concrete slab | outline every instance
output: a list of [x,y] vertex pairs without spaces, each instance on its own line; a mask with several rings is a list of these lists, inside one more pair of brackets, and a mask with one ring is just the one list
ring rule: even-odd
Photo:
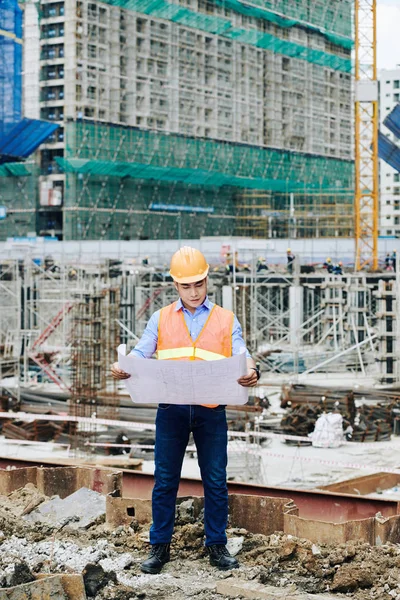
[[64,466],[62,467],[47,468],[39,467],[30,467],[7,470],[0,470],[0,495],[7,495],[16,490],[25,486],[26,484],[31,483],[37,487],[38,491],[49,497],[53,496],[57,494],[60,498],[64,498],[70,495],[80,488],[84,487],[95,491],[105,495],[111,493],[122,495],[122,473],[108,468],[72,467]]
[[253,600],[342,600],[347,597],[337,594],[310,594],[298,591],[294,585],[284,588],[279,588],[268,586],[253,582],[238,580],[226,579],[224,580],[219,580],[216,585],[216,592],[230,598],[237,598],[238,596]]
[[43,522],[58,527],[67,526],[74,529],[85,528],[101,516],[106,514],[106,497],[99,493],[85,488],[81,488],[66,498],[62,499],[58,496],[42,504],[36,509],[29,514],[22,517],[29,522]]
[[81,575],[66,575],[62,575],[44,576],[40,576],[36,581],[0,590],[0,600],[85,600],[87,599],[84,587],[83,579]]

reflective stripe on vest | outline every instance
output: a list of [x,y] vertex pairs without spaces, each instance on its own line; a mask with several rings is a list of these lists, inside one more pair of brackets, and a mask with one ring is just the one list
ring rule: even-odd
[[209,361],[222,359],[227,358],[223,355],[212,352],[193,346],[191,347],[187,347],[164,350],[157,351],[157,358],[161,360],[176,359],[180,359],[184,358],[189,359],[197,359]]

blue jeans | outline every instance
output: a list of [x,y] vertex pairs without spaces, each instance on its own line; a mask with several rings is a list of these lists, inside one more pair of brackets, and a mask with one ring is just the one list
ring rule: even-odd
[[227,455],[227,425],[224,405],[214,409],[196,405],[175,405],[161,404],[158,409],[156,421],[155,464],[155,483],[152,495],[152,511],[153,521],[150,531],[150,544],[170,543],[174,526],[176,501],[183,460],[191,431],[197,448],[198,459],[204,490],[204,519],[206,546],[217,544],[227,544],[226,531],[228,515],[228,494],[226,477]]

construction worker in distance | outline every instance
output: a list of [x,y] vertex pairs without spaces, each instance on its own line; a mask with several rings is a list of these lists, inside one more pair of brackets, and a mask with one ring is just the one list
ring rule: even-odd
[[391,258],[392,262],[393,271],[396,272],[397,266],[397,253],[396,249],[394,250],[393,250]]
[[293,271],[293,263],[295,259],[295,257],[292,253],[291,249],[289,247],[287,250],[287,271],[290,273],[294,272]]
[[385,270],[388,271],[393,271],[392,262],[392,258],[390,254],[391,253],[387,253],[385,259]]
[[257,273],[263,270],[267,271],[269,270],[266,261],[265,257],[261,256],[259,257],[258,257],[256,265],[256,271]]
[[343,264],[340,260],[338,263],[338,264],[333,267],[333,274],[338,275],[342,275],[343,273]]
[[331,258],[328,257],[324,263],[323,266],[324,269],[326,269],[328,273],[332,273],[334,268],[332,262]]
[[[182,465],[190,433],[193,433],[204,490],[204,513],[205,545],[212,565],[222,570],[237,568],[240,564],[228,553],[226,531],[228,515],[228,495],[226,474],[227,458],[227,428],[225,405],[181,405],[160,403],[156,418],[155,460],[155,481],[152,496],[152,523],[150,531],[151,554],[141,565],[142,572],[154,574],[159,573],[166,562],[170,561],[170,544],[174,526],[176,501]],[[240,324],[233,313],[212,303],[207,295],[209,265],[200,250],[184,246],[173,255],[169,270],[180,299],[153,314],[141,338],[132,352],[136,357],[151,358],[156,351],[158,360],[214,360],[239,354],[245,347]],[[247,351],[248,372],[237,381],[246,388],[255,386],[261,374]],[[125,379],[129,377],[115,362],[112,368],[112,375],[117,379]]]

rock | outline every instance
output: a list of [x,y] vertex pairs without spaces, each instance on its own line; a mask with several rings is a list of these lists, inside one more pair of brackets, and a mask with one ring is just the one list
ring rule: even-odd
[[113,572],[107,572],[99,565],[91,564],[87,564],[83,572],[83,576],[86,594],[90,597],[95,597],[97,593],[103,588],[110,582],[116,583],[117,581],[116,574]]
[[235,556],[239,553],[243,546],[244,538],[244,537],[240,536],[242,537],[237,537],[228,539],[226,546],[231,556]]
[[349,564],[340,566],[333,579],[331,590],[341,592],[349,592],[359,588],[366,588],[372,586],[374,582],[374,577],[370,569],[364,568],[357,568],[353,565]]
[[193,499],[189,499],[180,503],[177,507],[177,516],[181,524],[188,523],[192,523],[195,521],[194,514],[194,503]]
[[43,503],[29,514],[23,516],[24,519],[30,522],[41,522],[56,527],[61,528],[67,525],[73,529],[84,528],[88,527],[106,513],[106,499],[104,495],[86,488],[80,488],[80,489],[63,499],[57,496],[47,502]]
[[314,555],[319,555],[321,554],[321,550],[320,549],[317,545],[313,544],[312,543],[312,548],[311,548],[313,556]]
[[30,569],[28,565],[25,561],[22,561],[14,565],[14,569],[11,576],[7,577],[8,586],[11,587],[31,582],[35,580],[35,578]]
[[297,545],[295,541],[291,539],[287,539],[279,549],[279,556],[283,558],[288,558],[294,555],[295,552],[297,548]]

